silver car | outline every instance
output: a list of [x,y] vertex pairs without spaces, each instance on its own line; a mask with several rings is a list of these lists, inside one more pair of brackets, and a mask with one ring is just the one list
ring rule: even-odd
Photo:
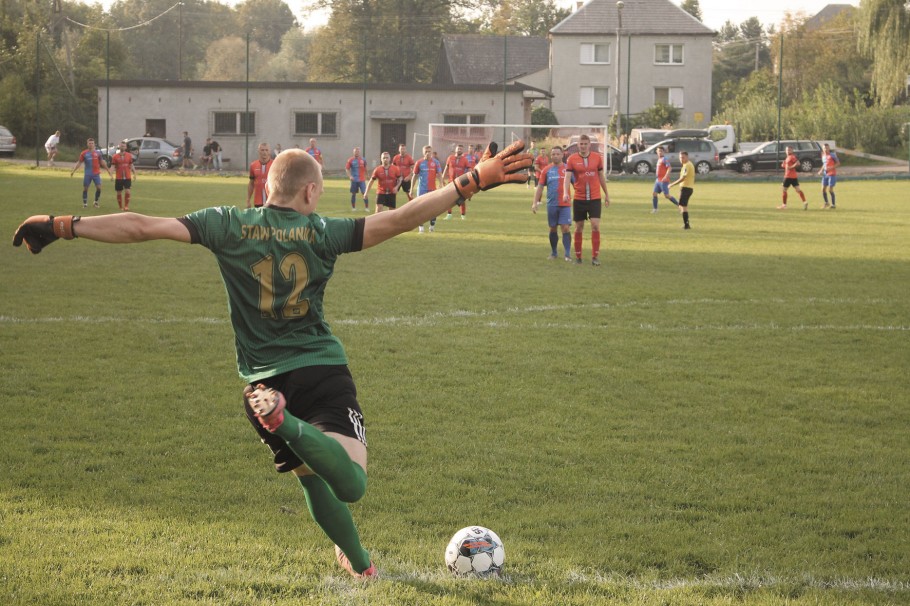
[[0,154],[12,156],[15,154],[17,147],[16,139],[9,129],[3,126],[0,126]]
[[657,146],[663,146],[665,154],[674,169],[679,169],[681,165],[678,155],[680,151],[688,151],[689,159],[695,167],[697,173],[703,175],[721,167],[717,149],[712,141],[701,137],[707,135],[707,131],[686,131],[675,131],[680,134],[674,137],[674,131],[667,133],[668,138],[653,145],[644,151],[627,156],[623,163],[623,172],[645,175],[655,170],[658,157],[656,151]]
[[[157,167],[164,170],[180,165],[182,160],[182,147],[161,138],[153,137],[137,137],[122,140],[127,144],[127,149],[133,156],[136,167]],[[119,146],[111,146],[103,152],[107,160],[118,151]]]

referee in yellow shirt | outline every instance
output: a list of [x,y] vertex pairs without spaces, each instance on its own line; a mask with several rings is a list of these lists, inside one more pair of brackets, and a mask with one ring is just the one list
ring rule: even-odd
[[690,229],[688,206],[688,202],[694,190],[695,178],[695,168],[689,159],[687,151],[680,151],[679,154],[680,161],[682,165],[679,178],[669,185],[672,187],[678,184],[682,183],[679,200],[679,210],[682,214],[684,225],[684,229]]

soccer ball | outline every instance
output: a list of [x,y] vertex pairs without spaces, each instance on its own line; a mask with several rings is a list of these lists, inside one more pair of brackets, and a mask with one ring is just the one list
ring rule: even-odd
[[491,530],[480,526],[470,526],[460,530],[454,534],[445,551],[445,559],[447,567],[456,575],[467,575],[484,576],[499,575],[503,566],[505,554],[502,542],[498,535]]

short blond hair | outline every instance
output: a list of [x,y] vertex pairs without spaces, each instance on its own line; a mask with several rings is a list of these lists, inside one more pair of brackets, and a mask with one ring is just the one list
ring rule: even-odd
[[323,180],[319,163],[306,151],[295,148],[284,151],[275,158],[269,171],[267,183],[270,196],[291,198],[299,191],[305,188],[309,184],[314,182],[318,183]]

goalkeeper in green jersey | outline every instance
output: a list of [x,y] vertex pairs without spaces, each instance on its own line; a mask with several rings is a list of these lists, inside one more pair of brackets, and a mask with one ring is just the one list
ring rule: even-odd
[[358,219],[325,218],[316,213],[324,187],[320,164],[304,150],[288,150],[276,157],[268,174],[269,197],[264,207],[251,209],[224,206],[204,209],[179,218],[160,218],[131,213],[90,217],[41,215],[28,218],[15,232],[13,245],[24,244],[34,254],[58,239],[80,238],[109,243],[134,243],[161,239],[205,246],[216,256],[227,292],[240,376],[249,384],[244,390],[244,407],[254,427],[272,451],[278,472],[292,472],[302,485],[312,517],[334,543],[338,563],[356,578],[375,578],[378,573],[360,539],[347,504],[362,499],[366,488],[367,447],[363,417],[343,346],[332,333],[323,316],[323,294],[339,255],[366,249],[411,230],[479,192],[506,183],[525,183],[532,158],[523,152],[523,142],[517,141],[497,155],[493,143],[478,165],[443,188],[426,194],[396,209]]

